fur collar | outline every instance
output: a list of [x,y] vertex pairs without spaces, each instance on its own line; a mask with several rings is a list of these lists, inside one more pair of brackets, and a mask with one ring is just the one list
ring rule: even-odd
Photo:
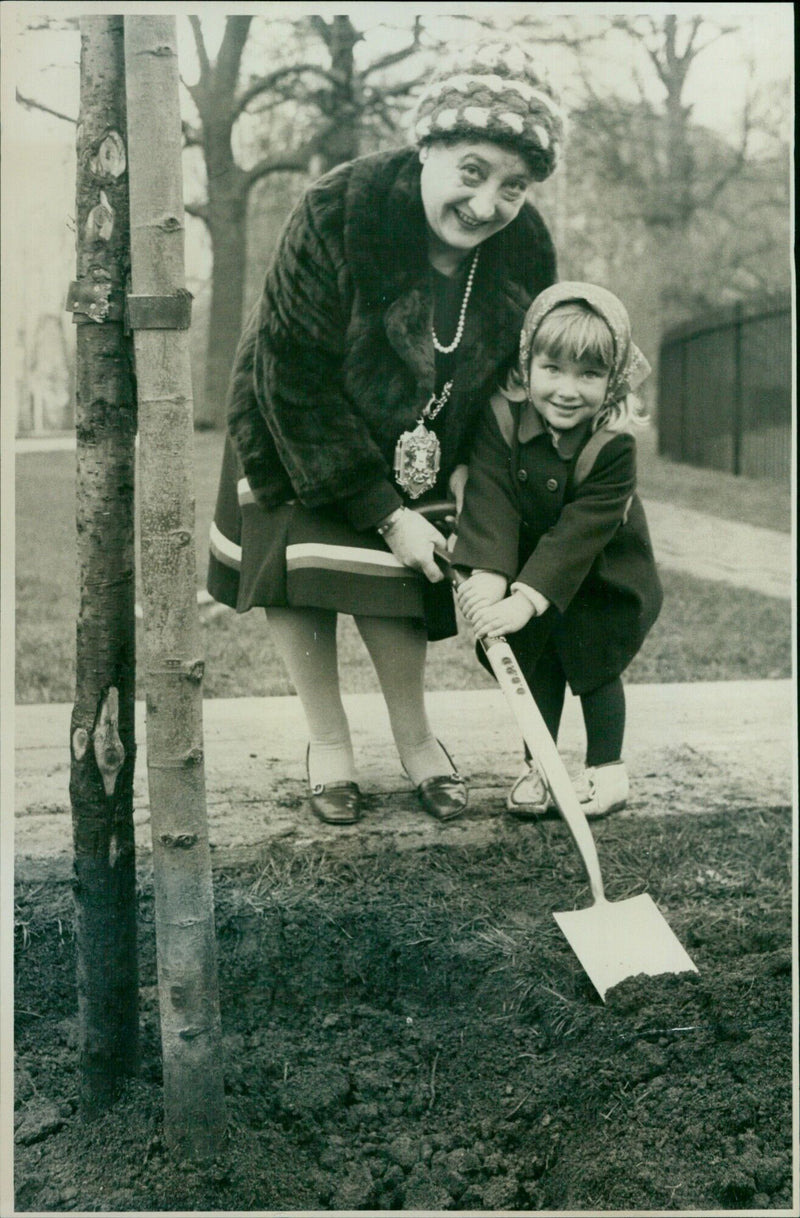
[[[397,352],[427,380],[432,379],[433,353],[421,348],[429,332],[432,301],[425,218],[420,189],[420,164],[414,148],[363,157],[352,163],[345,204],[345,252],[353,283],[367,310],[385,313],[387,333]],[[541,288],[542,254],[538,239],[542,222],[528,203],[510,225],[483,244],[465,329],[463,358],[459,362],[454,391],[485,380],[488,364],[495,368],[516,349],[524,313],[534,292]]]
[[426,280],[428,267],[425,221],[419,185],[420,167],[414,149],[405,149],[401,152],[385,153],[361,158],[353,162],[345,206],[345,251],[355,287],[360,289],[367,307],[385,307],[404,292]]

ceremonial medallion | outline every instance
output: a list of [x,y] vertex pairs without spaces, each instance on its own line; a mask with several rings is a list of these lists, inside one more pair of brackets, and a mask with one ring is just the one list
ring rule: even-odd
[[404,431],[397,441],[394,458],[394,472],[396,480],[401,489],[413,500],[434,487],[440,466],[441,449],[438,437],[425,427],[421,417],[413,431]]

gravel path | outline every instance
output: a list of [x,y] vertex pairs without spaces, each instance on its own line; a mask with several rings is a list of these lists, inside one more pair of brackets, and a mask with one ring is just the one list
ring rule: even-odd
[[792,538],[789,534],[724,519],[659,501],[646,500],[645,505],[655,552],[659,566],[683,571],[698,578],[716,580],[774,597],[790,598],[795,581]]
[[[345,696],[365,793],[371,797],[369,813],[358,826],[337,829],[317,823],[306,807],[304,766],[305,729],[299,701],[294,697],[217,699],[204,702],[205,768],[210,842],[215,851],[247,854],[255,847],[284,837],[296,846],[314,841],[379,849],[389,840],[402,849],[446,842],[456,845],[491,842],[504,830],[504,793],[518,771],[521,746],[513,721],[499,690],[429,693],[430,719],[472,785],[469,813],[445,828],[423,814],[393,750],[385,707],[379,694]],[[627,816],[660,816],[791,804],[793,787],[794,694],[791,680],[628,685],[627,761],[633,789]],[[16,713],[16,858],[71,865],[71,819],[68,793],[70,705],[18,706]],[[146,853],[151,849],[143,702],[136,705],[138,749],[134,796],[138,846]],[[583,733],[578,699],[568,696],[559,746],[572,773],[581,767]]]

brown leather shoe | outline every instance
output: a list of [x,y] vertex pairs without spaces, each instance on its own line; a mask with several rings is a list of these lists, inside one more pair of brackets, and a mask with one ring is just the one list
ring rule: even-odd
[[435,776],[425,780],[416,787],[417,794],[424,809],[437,820],[448,821],[457,817],[466,809],[468,801],[468,788],[466,783],[457,771],[452,759],[441,741],[437,741],[452,767],[452,774]]
[[310,802],[311,810],[320,821],[330,824],[343,825],[358,823],[362,816],[361,793],[358,785],[351,781],[342,781],[324,785],[318,784],[310,789]]
[[449,821],[460,815],[467,808],[468,798],[468,789],[466,783],[456,772],[451,775],[435,776],[423,781],[416,788],[418,796],[423,807],[427,812],[439,821]]
[[339,781],[326,784],[311,785],[309,773],[310,742],[306,751],[306,772],[309,777],[309,800],[312,812],[323,823],[342,825],[357,823],[361,819],[362,813],[361,793],[358,784],[353,781]]

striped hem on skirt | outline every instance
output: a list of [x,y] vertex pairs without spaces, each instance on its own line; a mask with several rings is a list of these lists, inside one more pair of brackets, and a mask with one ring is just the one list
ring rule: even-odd
[[450,588],[445,584],[431,584],[425,577],[400,563],[376,533],[356,531],[344,518],[332,512],[307,508],[295,501],[266,509],[257,505],[247,479],[242,477],[231,442],[227,439],[214,522],[211,526],[208,589],[213,597],[241,613],[258,606],[318,607],[353,615],[417,618],[426,621],[430,638],[444,638],[456,633],[457,629]]

